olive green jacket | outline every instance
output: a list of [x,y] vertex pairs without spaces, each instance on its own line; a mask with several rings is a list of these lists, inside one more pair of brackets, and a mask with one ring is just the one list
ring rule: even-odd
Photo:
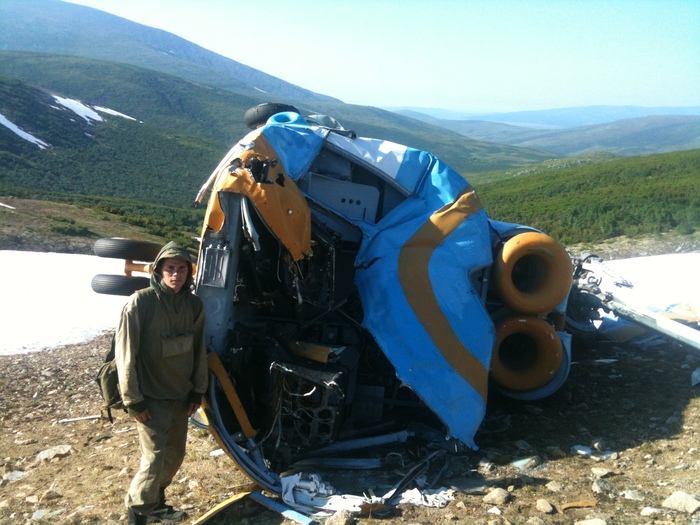
[[[201,300],[191,292],[192,273],[190,258],[186,251],[174,243],[169,243],[161,251],[154,262],[150,287],[136,292],[129,299],[122,312],[117,329],[115,355],[123,401],[129,413],[134,415],[146,410],[145,398],[168,400],[187,400],[199,404],[207,386],[208,377],[207,360],[204,336],[205,316]],[[159,262],[164,259],[173,257],[185,259],[190,267],[190,277],[179,293],[175,294],[173,290],[162,284]]]

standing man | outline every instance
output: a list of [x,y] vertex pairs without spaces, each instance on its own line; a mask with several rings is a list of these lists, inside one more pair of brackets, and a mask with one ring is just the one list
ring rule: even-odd
[[193,275],[191,259],[185,248],[171,241],[160,251],[153,264],[150,287],[136,292],[129,299],[122,312],[116,334],[116,360],[122,397],[128,412],[136,421],[142,456],[139,469],[132,481],[125,499],[129,525],[144,525],[151,522],[175,523],[183,519],[185,513],[166,504],[164,492],[181,465],[185,455],[188,419],[199,407],[207,385],[208,373],[204,334],[205,316],[201,300],[192,293]]

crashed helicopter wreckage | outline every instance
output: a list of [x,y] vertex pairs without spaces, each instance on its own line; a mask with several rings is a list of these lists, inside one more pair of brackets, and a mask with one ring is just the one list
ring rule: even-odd
[[[455,451],[476,447],[474,436],[484,416],[489,384],[512,397],[535,399],[551,394],[565,382],[570,364],[570,337],[562,331],[566,300],[572,281],[571,261],[564,248],[548,236],[529,227],[490,220],[467,180],[431,154],[382,140],[362,138],[338,126],[325,127],[292,112],[282,112],[246,136],[225,157],[197,196],[198,203],[210,191],[197,267],[196,292],[205,305],[211,376],[205,411],[211,431],[225,452],[260,486],[278,495],[285,491],[285,472],[340,466],[345,469],[376,467],[386,463],[382,458],[358,457],[358,451],[418,439]],[[98,255],[116,256],[114,238],[95,247]]]
[[[571,362],[571,335],[566,329],[566,309],[572,283],[589,283],[585,302],[575,301],[580,326],[594,318],[590,274],[573,281],[574,267],[566,250],[552,238],[534,228],[490,219],[468,181],[432,154],[382,140],[358,137],[331,119],[285,111],[276,113],[232,148],[199,192],[197,203],[210,191],[199,250],[195,287],[206,309],[210,380],[204,408],[210,431],[225,452],[259,486],[302,508],[337,510],[337,491],[308,472],[378,468],[390,464],[400,443],[421,442],[430,450],[384,498],[341,497],[356,512],[368,504],[389,503],[430,465],[448,453],[476,448],[474,437],[485,415],[487,394],[491,388],[516,399],[537,400],[555,392],[566,382]],[[127,259],[126,276],[95,276],[94,291],[126,294],[149,283],[130,276],[132,271],[151,271],[132,260],[151,260],[152,247],[126,240],[104,239],[95,244],[96,254]]]

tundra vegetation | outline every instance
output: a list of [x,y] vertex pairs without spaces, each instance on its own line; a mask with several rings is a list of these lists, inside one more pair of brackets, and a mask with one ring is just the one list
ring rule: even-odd
[[[623,236],[630,238],[650,237],[670,232],[679,235],[690,235],[700,229],[700,149],[654,155],[619,158],[604,156],[583,159],[571,158],[493,172],[471,173],[466,175],[478,193],[489,215],[500,220],[531,225],[551,235],[565,245],[601,242]],[[125,199],[114,196],[96,196],[65,193],[21,186],[0,184],[0,196],[56,202],[93,210],[100,218],[140,228],[149,235],[192,244],[192,237],[199,235],[203,216],[203,208],[162,205],[159,182],[143,178],[139,183],[141,200]],[[97,239],[98,235],[90,225],[76,222],[63,212],[64,219],[56,218],[51,225],[54,233]],[[118,187],[130,184],[119,171],[109,173]],[[10,228],[13,218],[6,213],[0,217],[4,228]],[[97,188],[101,187],[98,179],[92,182]]]

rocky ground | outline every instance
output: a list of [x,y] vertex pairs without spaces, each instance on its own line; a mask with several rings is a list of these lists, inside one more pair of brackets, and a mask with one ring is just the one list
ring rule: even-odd
[[[344,520],[330,518],[326,522],[399,525],[468,523],[490,525],[521,524],[700,524],[700,387],[691,388],[691,375],[700,365],[700,352],[654,338],[643,344],[619,344],[598,340],[576,352],[568,383],[549,399],[523,404],[491,396],[486,419],[476,438],[479,450],[451,457],[438,484],[454,490],[454,499],[444,508],[429,508],[403,504],[386,517],[369,514]],[[93,378],[109,345],[109,333],[87,343],[21,355],[0,356],[0,524],[112,524],[126,522],[122,496],[140,460],[134,423],[119,413],[113,424],[100,417],[100,401]],[[187,459],[169,493],[172,504],[189,512],[185,523],[193,523],[209,509],[234,494],[251,489],[249,482],[225,456],[210,455],[219,448],[207,431],[192,426]],[[593,250],[607,258],[698,250],[698,235],[667,241],[662,238],[578,249]],[[293,523],[245,498],[217,523],[274,524]],[[386,487],[367,487],[382,495]]]
[[[578,355],[567,384],[559,393],[543,401],[521,404],[492,397],[485,422],[476,438],[481,450],[451,458],[440,484],[454,489],[454,500],[441,510],[402,504],[391,517],[362,516],[355,519],[359,524],[430,524],[434,523],[519,524],[589,523],[593,524],[700,523],[700,401],[697,388],[691,388],[691,373],[700,366],[700,354],[672,343],[622,346],[600,342]],[[98,418],[100,402],[92,379],[110,340],[106,335],[88,343],[35,353],[0,357],[0,453],[3,477],[0,487],[0,524],[108,524],[124,522],[123,493],[138,464],[137,440],[132,421],[120,414],[113,424]],[[218,447],[206,431],[191,427],[187,460],[169,494],[173,504],[188,511],[190,524],[221,500],[251,487],[226,457],[209,455]],[[246,500],[219,523],[273,524],[287,521]],[[671,498],[684,497],[684,502],[676,505]]]

